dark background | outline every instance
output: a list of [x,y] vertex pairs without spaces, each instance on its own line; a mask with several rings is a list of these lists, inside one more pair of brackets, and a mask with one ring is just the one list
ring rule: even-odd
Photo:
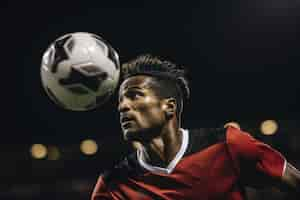
[[[50,43],[64,34],[74,32],[92,32],[100,35],[108,41],[119,53],[121,64],[143,53],[150,53],[188,67],[191,90],[191,99],[185,107],[184,126],[193,128],[219,126],[225,122],[233,120],[241,123],[242,127],[264,141],[273,145],[284,153],[297,167],[299,147],[291,148],[291,141],[299,140],[300,92],[299,72],[300,56],[300,26],[299,22],[300,4],[293,0],[287,0],[217,1],[212,0],[191,4],[180,2],[115,2],[87,1],[57,2],[53,1],[27,2],[2,2],[1,13],[1,66],[2,70],[1,83],[1,133],[0,198],[11,199],[87,199],[97,177],[103,168],[111,166],[115,159],[122,157],[127,151],[126,145],[122,142],[116,108],[116,95],[102,107],[93,111],[85,112],[71,112],[60,109],[51,102],[42,88],[40,80],[40,64],[42,55]],[[62,149],[62,158],[58,161],[34,160],[30,157],[29,148],[33,143],[42,143],[48,145],[56,145]],[[84,138],[94,138],[101,146],[96,156],[86,157],[80,154],[78,144]],[[277,119],[281,128],[275,136],[261,136],[258,129],[261,122],[266,119]],[[263,198],[265,193],[255,193],[257,199]]]

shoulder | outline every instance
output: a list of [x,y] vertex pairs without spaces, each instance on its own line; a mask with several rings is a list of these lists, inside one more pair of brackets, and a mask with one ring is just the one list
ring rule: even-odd
[[226,132],[226,138],[227,144],[229,147],[229,148],[234,150],[238,154],[253,154],[256,152],[257,146],[258,145],[262,144],[261,142],[257,140],[247,132],[245,132],[241,130],[234,127],[228,127]]
[[201,128],[197,129],[193,129],[189,130],[189,144],[186,153],[186,155],[189,155],[200,151],[210,146],[221,142],[225,142],[226,138],[226,129],[224,128]]

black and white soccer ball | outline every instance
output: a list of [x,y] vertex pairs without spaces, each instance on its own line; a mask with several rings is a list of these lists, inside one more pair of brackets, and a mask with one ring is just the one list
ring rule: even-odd
[[58,105],[65,109],[75,111],[82,111],[91,110],[105,103],[111,96],[117,87],[119,81],[120,71],[120,66],[118,54],[108,43],[99,36],[94,34],[82,32],[77,32],[64,35],[53,42],[46,51],[43,56],[41,66],[41,79],[43,87],[50,98],[52,100]]

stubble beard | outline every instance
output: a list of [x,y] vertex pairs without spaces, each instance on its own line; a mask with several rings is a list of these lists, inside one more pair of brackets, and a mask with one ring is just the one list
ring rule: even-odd
[[147,143],[149,142],[154,138],[160,135],[160,133],[161,127],[155,127],[157,128],[147,129],[142,129],[137,131],[123,130],[123,135],[125,140],[129,142],[134,142]]

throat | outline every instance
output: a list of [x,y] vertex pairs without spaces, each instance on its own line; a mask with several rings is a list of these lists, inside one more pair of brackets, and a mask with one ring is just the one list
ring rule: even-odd
[[182,143],[183,138],[182,135],[181,131],[178,131],[176,136],[172,137],[161,137],[153,140],[149,145],[145,146],[147,148],[144,148],[143,153],[143,157],[144,161],[154,166],[156,166],[166,168],[172,161],[180,150]]
[[149,151],[144,151],[143,154],[143,160],[149,164],[153,166],[162,167],[162,168],[166,168],[171,160],[166,160],[163,156],[163,154],[160,155],[155,152],[154,152],[150,150],[151,151],[147,150]]

